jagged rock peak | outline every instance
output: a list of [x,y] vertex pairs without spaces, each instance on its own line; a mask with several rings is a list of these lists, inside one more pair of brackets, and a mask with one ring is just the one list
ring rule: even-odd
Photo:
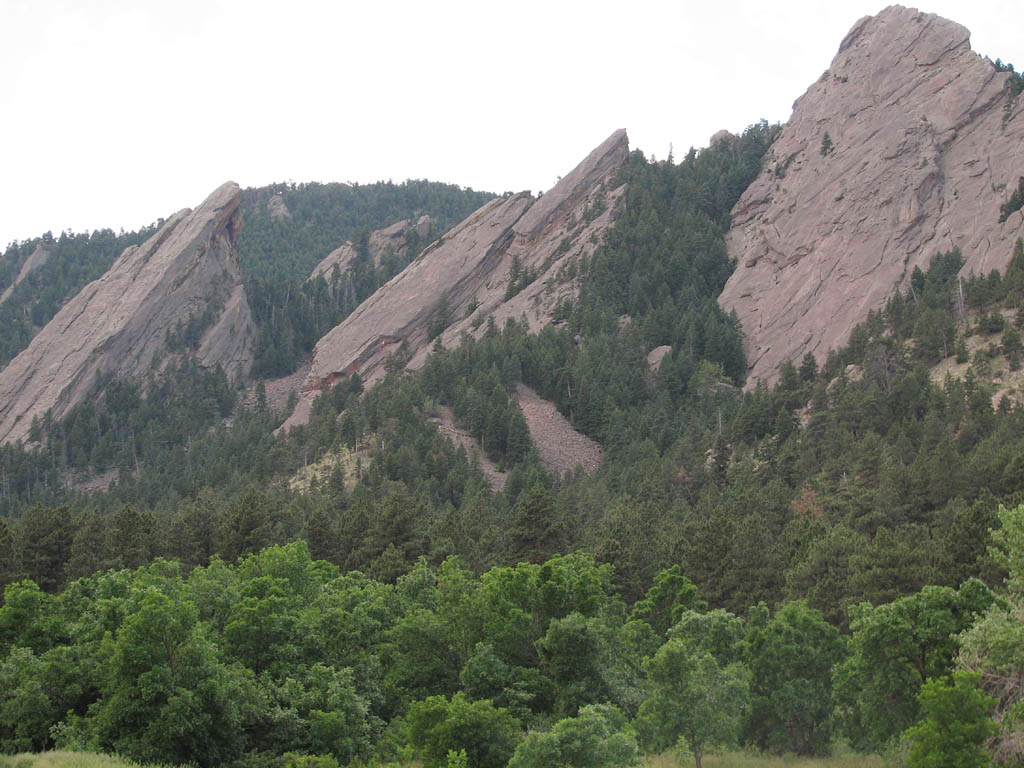
[[231,181],[218,188],[195,210],[184,209],[173,215],[144,244],[128,247],[102,277],[88,285],[62,308],[31,342],[0,374],[0,441],[14,441],[27,436],[34,415],[42,417],[48,410],[58,419],[90,393],[98,373],[109,373],[119,378],[144,378],[166,352],[179,351],[173,342],[170,351],[167,344],[191,321],[199,326],[198,341],[191,349],[202,366],[220,366],[235,380],[246,375],[251,365],[255,331],[242,284],[235,245],[241,224],[240,189]]
[[551,322],[560,303],[575,296],[578,289],[570,264],[590,255],[613,220],[617,205],[626,188],[615,177],[628,156],[628,137],[623,129],[612,134],[551,189],[536,199],[526,192],[491,200],[424,250],[413,262],[361,304],[348,318],[322,338],[316,346],[302,401],[286,426],[304,422],[313,396],[339,379],[357,372],[368,383],[384,375],[387,360],[398,354],[413,368],[421,366],[429,355],[435,335],[447,349],[458,345],[464,333],[478,337],[485,332],[488,317],[501,326],[507,317],[526,318],[533,330]]
[[1005,268],[1016,239],[1024,233],[1020,213],[999,224],[999,209],[1024,173],[1024,101],[1012,95],[1006,74],[970,50],[968,29],[954,22],[910,8],[893,6],[855,23],[828,69],[795,103],[793,114],[766,155],[762,171],[734,207],[727,245],[736,267],[720,298],[723,307],[737,311],[743,327],[749,370],[748,387],[760,380],[773,381],[783,360],[799,361],[809,351],[823,362],[829,350],[841,346],[870,310],[881,308],[895,288],[906,285],[915,266],[925,269],[934,254],[959,246],[966,260],[965,273]]

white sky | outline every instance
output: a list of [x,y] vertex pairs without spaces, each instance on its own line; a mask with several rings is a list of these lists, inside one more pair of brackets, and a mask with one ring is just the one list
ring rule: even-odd
[[[737,132],[761,118],[785,122],[793,102],[827,68],[847,30],[863,15],[877,13],[886,3],[861,0],[838,2],[631,0],[472,2],[369,0],[0,0],[0,246],[50,230],[133,229],[197,204],[223,180],[254,187],[276,181],[372,181],[428,178],[496,192],[546,189],[616,128],[627,127],[632,146],[664,158],[672,142],[678,158],[722,127]],[[1024,66],[1024,37],[1020,32],[1020,0],[935,0],[920,6],[971,28],[974,51]]]

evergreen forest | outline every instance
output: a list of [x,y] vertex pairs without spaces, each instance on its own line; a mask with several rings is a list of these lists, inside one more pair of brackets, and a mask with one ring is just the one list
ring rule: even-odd
[[[775,385],[746,388],[741,328],[716,300],[732,270],[724,243],[732,207],[755,176],[779,127],[761,122],[734,139],[661,163],[634,151],[619,172],[628,189],[603,243],[575,268],[580,291],[539,334],[515,318],[449,350],[438,342],[424,367],[408,371],[400,354],[373,388],[351,375],[316,399],[308,424],[277,433],[286,413],[270,404],[261,381],[245,392],[184,356],[143,382],[97,380],[97,394],[62,418],[37,421],[30,444],[0,447],[0,753],[62,749],[114,753],[140,762],[269,768],[407,765],[446,768],[625,766],[666,750],[697,766],[716,749],[738,747],[769,754],[828,755],[839,745],[907,766],[1022,765],[1024,746],[1024,412],[1005,389],[1024,361],[1024,243],[1018,243],[1006,272],[959,278],[963,253],[938,253],[821,364],[811,355],[785,364]],[[296,371],[319,338],[391,275],[359,260],[341,291],[306,277],[320,258],[347,238],[364,252],[367,230],[426,212],[443,232],[490,197],[455,187],[408,181],[405,185],[284,185],[245,192],[239,254],[260,336],[255,375],[268,378]],[[516,397],[518,383],[532,388],[603,449],[600,468],[557,474],[544,469]],[[92,248],[98,265],[134,235],[62,236],[54,251]],[[482,456],[450,442],[431,420],[444,408],[481,447]],[[10,284],[34,243],[13,245],[1,260],[0,285]],[[19,303],[26,329],[11,332],[12,351],[38,326],[30,303]],[[508,475],[501,490],[492,488],[481,467],[483,456]],[[291,218],[266,215],[269,196],[280,195]],[[648,365],[649,351],[670,348],[657,366]]]

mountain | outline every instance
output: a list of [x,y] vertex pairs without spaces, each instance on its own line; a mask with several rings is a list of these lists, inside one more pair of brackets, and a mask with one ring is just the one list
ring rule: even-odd
[[[197,212],[178,214],[148,242],[49,236],[15,246],[0,258],[0,286],[10,286],[40,245],[50,254],[0,305],[0,319],[28,316],[26,332],[0,334],[0,351],[27,345],[21,380],[0,375],[0,400],[34,405],[33,387],[52,399],[44,374],[101,392],[42,420],[29,442],[0,444],[0,730],[0,753],[55,749],[73,741],[159,765],[280,765],[297,755],[334,765],[379,764],[400,752],[439,765],[462,748],[470,765],[548,764],[562,735],[601,731],[590,752],[647,734],[652,747],[673,745],[661,715],[682,707],[663,671],[699,662],[698,708],[724,690],[748,715],[729,714],[743,749],[821,757],[833,748],[884,751],[932,728],[929,703],[1004,701],[996,763],[1021,764],[1020,660],[1008,665],[989,651],[1022,645],[1024,563],[1024,240],[1017,240],[1024,201],[1016,130],[1022,79],[970,54],[962,27],[897,7],[857,24],[826,77],[807,92],[786,130],[761,122],[670,161],[649,160],[618,131],[546,195],[490,198],[440,184],[286,185],[243,192],[226,185]],[[31,293],[77,260],[99,271],[62,281],[41,304]],[[250,306],[257,339],[224,316],[235,293]],[[234,356],[235,382],[208,368],[214,340]],[[286,433],[280,428],[293,386],[307,389]],[[760,315],[791,313],[786,325],[750,318],[748,299]],[[755,374],[748,379],[739,319],[743,316]],[[426,214],[439,237],[408,228]],[[779,686],[814,694],[777,702]],[[469,750],[505,742],[493,760]],[[934,765],[963,765],[966,759],[935,755]],[[309,273],[330,252],[324,280]],[[474,744],[454,731],[474,722]],[[977,678],[954,674],[968,660]]]
[[534,331],[553,320],[560,305],[575,296],[572,266],[592,253],[613,220],[617,202],[625,190],[614,178],[628,156],[628,139],[624,130],[617,130],[545,194],[535,199],[525,192],[492,200],[423,251],[415,261],[384,285],[317,343],[301,402],[289,424],[304,423],[313,399],[340,379],[358,373],[367,384],[384,376],[386,362],[397,355],[413,369],[423,365],[436,338],[446,347],[457,346],[463,333],[479,338],[492,318],[499,328],[507,318],[525,317]]
[[798,361],[809,351],[820,361],[847,339],[853,327],[882,306],[897,287],[906,288],[915,266],[925,270],[934,254],[960,248],[964,258],[963,275],[1006,268],[1016,239],[1024,234],[1024,217],[1018,212],[1001,221],[1000,210],[1024,173],[1024,105],[1011,87],[1012,76],[970,50],[970,32],[958,23],[895,5],[854,24],[830,66],[794,105],[793,115],[768,152],[761,173],[735,205],[727,246],[736,267],[720,298],[722,306],[737,313],[744,329],[750,387],[760,380],[773,381],[784,360]]
[[49,412],[58,419],[85,397],[95,385],[97,374],[111,374],[118,378],[140,379],[155,369],[166,353],[190,347],[203,367],[222,367],[233,381],[248,375],[255,332],[241,279],[235,246],[240,226],[240,189],[232,182],[220,186],[195,210],[184,209],[171,217],[144,244],[128,247],[102,277],[85,286],[33,339],[30,345],[0,372],[0,441],[15,441],[27,437],[33,419]]

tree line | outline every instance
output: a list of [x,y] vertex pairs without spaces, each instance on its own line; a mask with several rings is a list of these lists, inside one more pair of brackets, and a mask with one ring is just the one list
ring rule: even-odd
[[741,613],[709,608],[678,565],[658,573],[640,600],[628,605],[614,586],[613,568],[581,553],[493,568],[477,576],[452,555],[434,567],[423,557],[391,584],[314,559],[303,541],[193,568],[176,559],[93,573],[50,595],[29,579],[7,585],[0,618],[0,748],[7,753],[55,748],[110,751],[144,762],[207,765],[276,766],[316,755],[319,765],[369,765],[416,756],[427,766],[471,766],[627,766],[639,753],[684,745],[698,764],[712,746],[743,744],[768,752],[822,755],[840,733],[859,749],[876,750],[906,740],[912,766],[982,764],[989,737],[1002,760],[1020,759],[1020,660],[1024,511],[1024,506],[997,510],[1001,525],[994,552],[1008,576],[996,592],[972,578],[956,589],[931,585],[889,603],[857,605],[848,633],[842,633],[804,600],[750,606]]

